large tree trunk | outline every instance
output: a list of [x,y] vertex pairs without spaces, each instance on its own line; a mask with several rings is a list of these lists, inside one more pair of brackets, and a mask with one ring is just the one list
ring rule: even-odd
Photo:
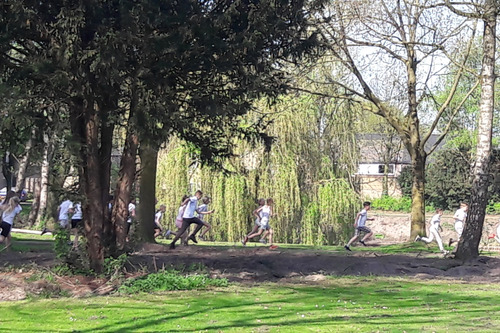
[[26,172],[29,162],[32,148],[33,144],[33,139],[31,136],[25,146],[25,153],[19,163],[19,168],[17,172],[17,178],[16,185],[14,189],[14,191],[21,191],[23,190],[25,186]]
[[155,148],[144,142],[141,142],[140,151],[139,149],[141,163],[139,200],[138,213],[138,239],[142,242],[155,242],[154,235],[155,203],[156,205],[156,175],[158,151]]
[[491,156],[491,146],[494,104],[495,76],[496,20],[496,10],[495,1],[488,0],[485,5],[486,12],[484,20],[483,51],[483,57],[481,73],[481,96],[479,109],[480,113],[479,117],[478,138],[476,157],[476,162],[473,171],[474,177],[471,194],[471,200],[467,217],[463,233],[457,248],[456,257],[464,260],[476,257],[479,255],[478,247],[481,239],[486,209],[489,198],[488,188],[491,177],[489,167]]
[[40,179],[40,191],[38,207],[36,222],[37,225],[40,225],[42,219],[46,217],[46,211],[49,192],[49,186],[50,168],[52,159],[53,151],[53,144],[54,140],[52,135],[50,137],[48,133],[44,133],[43,136],[44,147],[43,150],[41,170]]
[[100,122],[92,101],[87,101],[86,110],[84,110],[85,154],[86,159],[83,163],[83,177],[84,179],[83,190],[85,198],[83,209],[83,217],[85,234],[87,241],[88,253],[91,269],[98,273],[102,272],[104,261],[104,249],[102,240],[103,228],[103,208],[100,172],[99,147],[99,128]]

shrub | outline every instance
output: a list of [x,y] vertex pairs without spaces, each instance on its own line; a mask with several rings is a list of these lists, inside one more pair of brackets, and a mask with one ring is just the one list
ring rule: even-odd
[[119,289],[119,292],[128,294],[142,292],[166,291],[179,290],[184,290],[203,289],[209,286],[224,287],[228,285],[227,279],[211,278],[206,274],[183,275],[178,271],[172,270],[150,274],[136,279],[126,281]]
[[[411,211],[411,204],[412,202],[410,197],[404,196],[399,198],[388,196],[382,196],[384,197],[373,199],[371,200],[371,204],[372,208],[385,211],[392,211],[410,213]],[[431,212],[435,211],[434,203],[431,203],[425,207],[426,212]]]

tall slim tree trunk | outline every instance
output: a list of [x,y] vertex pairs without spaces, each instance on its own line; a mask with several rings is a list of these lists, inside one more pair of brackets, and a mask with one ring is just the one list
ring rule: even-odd
[[136,173],[136,161],[138,145],[138,136],[135,130],[135,115],[137,111],[138,99],[136,87],[132,83],[131,90],[131,97],[128,124],[128,130],[120,165],[119,177],[114,196],[114,204],[111,217],[116,237],[115,241],[116,249],[120,252],[125,248],[127,232],[128,205],[131,199],[132,189]]
[[483,56],[481,74],[481,96],[479,109],[480,113],[479,117],[478,140],[476,156],[476,161],[473,170],[474,177],[471,194],[471,200],[467,217],[463,233],[457,248],[456,257],[464,260],[473,258],[479,255],[478,249],[481,238],[486,210],[486,206],[489,199],[488,187],[492,178],[490,174],[491,146],[494,104],[495,76],[496,21],[496,13],[497,9],[494,0],[487,0],[485,6],[483,44]]
[[25,186],[26,172],[29,162],[32,148],[33,144],[33,135],[28,141],[25,146],[25,153],[19,163],[19,168],[17,172],[17,180],[16,185],[13,190],[17,192],[23,190]]
[[109,115],[117,110],[117,99],[115,95],[109,95],[103,103],[101,110],[102,123],[101,126],[101,143],[99,151],[100,168],[101,172],[100,174],[101,178],[100,180],[102,188],[102,197],[101,199],[104,205],[103,208],[103,239],[106,249],[111,246],[114,235],[114,230],[111,221],[111,215],[108,206],[110,189],[111,167],[111,160],[113,141],[114,123],[109,121]]
[[137,230],[138,232],[139,240],[143,242],[155,242],[153,229],[154,229],[155,210],[156,198],[156,175],[158,152],[156,149],[145,142],[141,142],[140,151],[139,149],[141,164],[140,185],[138,213],[139,221]]
[[35,186],[33,196],[33,200],[28,218],[28,223],[30,227],[34,226],[35,225],[38,214],[40,199],[41,184],[41,180],[40,179],[35,182]]
[[411,217],[411,229],[410,240],[414,239],[418,235],[425,235],[425,196],[425,167],[426,157],[416,152],[412,157],[412,167],[413,175],[412,194]]
[[43,133],[43,138],[44,146],[43,150],[41,170],[40,179],[40,188],[39,203],[36,221],[36,225],[40,225],[42,219],[46,217],[46,211],[49,192],[49,183],[50,169],[53,151],[54,138],[47,133]]

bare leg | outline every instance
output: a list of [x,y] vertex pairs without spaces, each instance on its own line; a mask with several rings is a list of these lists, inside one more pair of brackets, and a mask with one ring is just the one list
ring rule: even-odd
[[206,228],[201,234],[200,237],[204,237],[205,234],[212,228],[210,224],[206,222],[203,223]]
[[371,232],[367,234],[363,237],[362,242],[363,242],[370,238],[373,234],[373,232]]

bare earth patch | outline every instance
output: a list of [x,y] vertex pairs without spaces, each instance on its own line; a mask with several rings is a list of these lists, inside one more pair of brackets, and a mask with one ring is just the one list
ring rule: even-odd
[[[345,252],[286,249],[270,250],[266,247],[221,247],[197,246],[179,247],[173,251],[162,245],[147,246],[130,256],[126,267],[128,276],[132,277],[145,270],[153,272],[166,268],[176,268],[203,265],[213,277],[224,277],[231,281],[245,283],[253,283],[267,281],[275,282],[319,284],[329,275],[340,276],[350,275],[363,276],[399,276],[420,279],[445,279],[467,281],[478,283],[500,282],[500,258],[482,257],[466,263],[450,258],[444,258],[434,255],[409,254],[403,255],[388,255],[372,252]],[[52,252],[23,253],[11,252],[1,252],[0,259],[6,269],[0,273],[0,282],[5,286],[0,292],[0,301],[24,299],[31,294],[35,295],[43,293],[59,294],[63,293],[79,297],[94,295],[103,295],[111,292],[117,288],[117,282],[102,278],[96,278],[84,276],[56,277],[51,281],[29,279],[38,269],[30,269],[28,265],[33,264],[42,269],[58,264]]]

